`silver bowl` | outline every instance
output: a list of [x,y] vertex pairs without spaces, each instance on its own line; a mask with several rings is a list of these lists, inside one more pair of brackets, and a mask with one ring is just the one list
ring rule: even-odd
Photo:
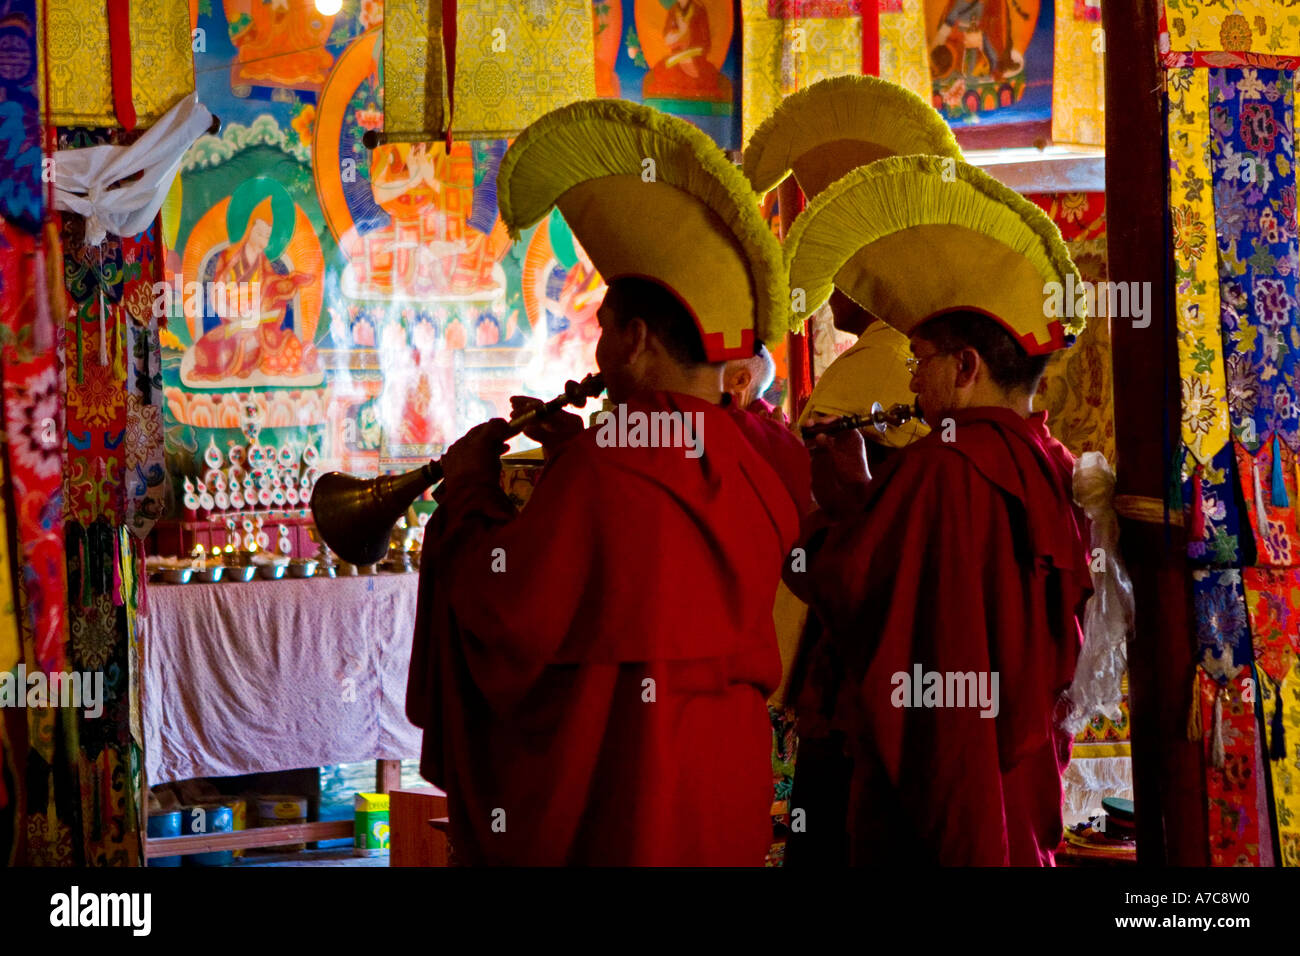
[[317,561],[309,561],[296,564],[292,562],[289,566],[289,572],[292,577],[299,578],[310,578],[314,576],[317,570]]
[[269,580],[281,580],[285,575],[286,566],[282,564],[273,564],[271,565],[262,565],[258,567],[258,574],[261,578]]
[[195,570],[194,574],[198,581],[205,583],[216,583],[221,580],[225,569],[224,566],[217,565],[196,571]]
[[162,573],[163,580],[168,583],[177,584],[185,584],[189,582],[193,573],[193,568],[173,568],[165,569]]
[[252,580],[257,575],[258,567],[251,564],[237,567],[227,567],[225,577],[225,581],[242,582],[247,582]]

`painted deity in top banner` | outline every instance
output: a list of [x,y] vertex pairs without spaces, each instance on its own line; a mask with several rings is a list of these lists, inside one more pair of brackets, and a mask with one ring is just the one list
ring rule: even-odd
[[645,79],[643,95],[648,99],[701,99],[728,103],[733,98],[730,80],[708,59],[713,38],[710,26],[710,14],[703,0],[666,0],[667,11],[662,26],[662,42],[666,48],[666,55],[653,64],[650,73]]

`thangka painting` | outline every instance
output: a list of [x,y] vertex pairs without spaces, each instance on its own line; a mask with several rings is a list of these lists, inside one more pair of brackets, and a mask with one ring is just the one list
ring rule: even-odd
[[[370,152],[361,139],[383,125],[382,2],[348,0],[336,16],[320,15],[311,1],[203,0],[194,7],[203,42],[195,57],[199,98],[223,121],[219,133],[201,137],[188,153],[163,210],[166,274],[163,377],[169,468],[177,489],[212,466],[199,460],[247,446],[250,433],[284,461],[367,474],[401,469],[435,456],[471,426],[492,416],[509,416],[509,395],[524,393],[548,398],[594,367],[596,312],[604,285],[558,214],[511,242],[497,213],[496,174],[506,141],[386,145]],[[653,48],[674,62],[659,74],[664,83],[704,70],[671,28],[670,39]],[[666,26],[671,13],[656,3],[655,25]]]
[[597,95],[637,101],[685,119],[702,129],[724,149],[741,148],[740,103],[740,32],[731,0],[595,0],[593,7]]
[[1041,0],[926,0],[926,31],[932,82],[932,101],[955,128],[976,124],[1025,122],[1051,119],[1054,48],[1054,3]]

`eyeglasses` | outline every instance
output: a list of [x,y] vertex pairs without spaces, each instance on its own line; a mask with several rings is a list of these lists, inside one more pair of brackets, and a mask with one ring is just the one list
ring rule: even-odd
[[914,376],[923,364],[931,359],[939,356],[953,354],[950,352],[939,351],[927,356],[923,358],[918,358],[914,356],[908,357],[905,361],[905,366],[909,374]]

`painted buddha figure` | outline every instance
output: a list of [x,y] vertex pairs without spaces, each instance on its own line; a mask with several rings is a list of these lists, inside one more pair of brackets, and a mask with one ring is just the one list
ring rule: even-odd
[[[318,370],[317,355],[311,345],[304,345],[292,329],[284,327],[287,311],[298,290],[314,281],[309,274],[277,271],[266,253],[272,230],[269,219],[254,213],[242,238],[217,255],[212,283],[241,290],[240,296],[227,296],[224,308],[215,302],[218,324],[204,333],[194,344],[194,379],[212,381],[248,378],[256,369],[271,377],[289,378]],[[250,314],[241,314],[240,299],[251,305]]]
[[652,69],[645,79],[643,93],[646,98],[690,99],[729,103],[733,96],[731,82],[707,59],[712,40],[708,13],[702,0],[676,0],[668,8],[662,36],[668,52]]

